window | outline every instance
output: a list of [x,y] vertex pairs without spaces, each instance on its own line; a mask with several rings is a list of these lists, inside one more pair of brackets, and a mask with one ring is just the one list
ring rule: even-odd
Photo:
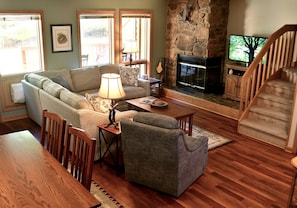
[[1,75],[6,75],[24,73],[36,71],[44,70],[44,62],[43,39],[43,30],[42,26],[43,12],[22,12],[8,13],[0,12],[0,71]]
[[151,57],[151,25],[152,13],[149,11],[120,11],[120,51],[122,59],[121,62],[127,65],[135,64],[139,64],[141,69],[140,74],[148,74],[149,65]]
[[96,65],[101,65],[110,63],[114,63],[114,47],[114,25],[115,11],[78,11],[78,26],[80,46],[80,54],[81,66]]

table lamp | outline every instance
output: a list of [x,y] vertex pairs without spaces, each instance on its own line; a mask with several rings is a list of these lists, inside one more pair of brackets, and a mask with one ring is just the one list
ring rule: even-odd
[[117,129],[118,129],[117,123],[115,121],[115,108],[117,107],[118,103],[116,103],[116,100],[124,97],[125,93],[122,86],[120,74],[110,73],[106,73],[101,76],[101,83],[100,88],[98,94],[99,97],[107,99],[111,99],[111,107],[109,110],[109,123],[106,127],[106,128],[112,125]]
[[129,54],[130,67],[132,65],[132,61],[133,61],[132,55],[133,53],[137,53],[138,51],[137,42],[135,41],[127,41],[125,45],[124,51],[123,52],[127,54]]

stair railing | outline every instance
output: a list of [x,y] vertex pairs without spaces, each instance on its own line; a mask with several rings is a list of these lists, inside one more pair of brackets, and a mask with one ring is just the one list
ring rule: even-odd
[[284,67],[292,66],[297,66],[297,25],[285,25],[272,34],[268,39],[262,49],[255,58],[246,71],[242,77],[241,84],[240,95],[241,95],[240,99],[239,116],[241,116],[251,103],[254,97],[256,96],[260,89],[269,78]]

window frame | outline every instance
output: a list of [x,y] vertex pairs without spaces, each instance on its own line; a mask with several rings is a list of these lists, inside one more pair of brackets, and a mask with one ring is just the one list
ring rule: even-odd
[[[145,64],[146,66],[146,72],[144,73],[148,74],[149,77],[150,75],[150,69],[152,61],[152,44],[153,46],[152,40],[153,30],[152,32],[153,24],[153,12],[150,10],[120,10],[119,13],[119,57],[119,62],[123,64],[124,63],[122,60],[122,51],[121,49],[123,48],[122,33],[122,26],[123,22],[122,21],[122,17],[131,15],[136,17],[139,16],[148,16],[150,19],[150,41],[149,48],[150,46],[149,53],[149,60],[135,60],[135,64]],[[126,65],[128,64],[126,63],[125,63]]]
[[114,25],[113,26],[113,57],[111,61],[111,62],[115,62],[117,56],[116,51],[117,46],[116,39],[117,39],[116,34],[116,24],[117,26],[116,19],[116,11],[114,10],[78,10],[77,13],[77,27],[78,45],[78,54],[79,66],[83,68],[82,53],[81,32],[80,15],[97,15],[95,14],[101,15],[111,15],[113,18]]
[[41,34],[39,34],[39,37],[42,39],[38,42],[42,43],[42,45],[43,46],[39,47],[41,60],[40,59],[41,65],[40,63],[41,70],[23,71],[15,73],[5,74],[1,74],[1,72],[0,71],[0,76],[4,77],[7,76],[18,75],[25,74],[31,72],[45,71],[46,70],[46,66],[47,60],[45,55],[46,53],[46,45],[44,24],[44,12],[41,10],[0,10],[0,14],[5,15],[39,15],[40,17],[40,30]]

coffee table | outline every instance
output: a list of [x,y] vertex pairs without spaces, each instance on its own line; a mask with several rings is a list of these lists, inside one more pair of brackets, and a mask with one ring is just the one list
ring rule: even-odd
[[178,120],[179,124],[179,126],[184,132],[190,136],[192,135],[193,116],[195,112],[194,110],[187,108],[184,107],[170,102],[167,106],[163,107],[155,107],[151,106],[148,102],[145,102],[149,100],[158,99],[151,96],[147,97],[145,97],[128,100],[125,101],[129,104],[129,109],[135,109],[133,110],[141,111],[150,112],[173,117]]

